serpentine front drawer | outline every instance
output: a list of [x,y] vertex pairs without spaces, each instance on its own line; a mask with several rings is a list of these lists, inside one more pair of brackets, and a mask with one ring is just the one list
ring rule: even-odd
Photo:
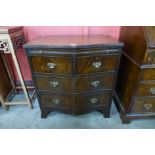
[[38,75],[34,76],[37,88],[39,91],[43,91],[60,92],[79,93],[93,91],[108,89],[108,90],[112,90],[114,85],[114,81],[116,77],[116,75],[110,74],[106,74],[104,75],[98,75],[78,77],[68,77],[60,76]]
[[39,95],[40,100],[41,100],[43,108],[44,107],[51,107],[60,108],[58,107],[65,108],[69,108],[73,109],[80,108],[84,108],[82,107],[88,108],[98,106],[109,106],[110,103],[109,103],[111,96],[111,92],[109,91],[103,91],[103,92],[92,94],[76,94],[78,95],[72,94],[58,94],[44,93]]
[[110,55],[106,54],[108,55],[87,56],[74,57],[74,58],[69,57],[53,56],[52,55],[46,56],[31,56],[30,58],[32,65],[32,69],[34,73],[52,73],[57,74],[72,75],[73,71],[77,74],[81,74],[98,73],[111,72],[115,72],[117,68],[117,66],[119,59],[119,55]]

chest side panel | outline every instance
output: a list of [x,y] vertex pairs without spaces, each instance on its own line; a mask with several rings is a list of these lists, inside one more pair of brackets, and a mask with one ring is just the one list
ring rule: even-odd
[[138,83],[138,81],[140,74],[141,71],[139,67],[130,61],[126,56],[122,55],[120,62],[120,66],[118,72],[118,77],[116,86],[116,90],[117,94],[119,97],[122,104],[123,105],[126,112],[129,112],[131,104],[132,98],[135,94],[133,93],[136,91],[136,87]]
[[124,26],[126,27],[121,27],[119,40],[123,42],[124,42],[124,44],[123,51],[130,57],[139,64],[143,64],[144,58],[146,53],[147,47],[147,45],[144,32],[143,29],[143,27],[139,26]]

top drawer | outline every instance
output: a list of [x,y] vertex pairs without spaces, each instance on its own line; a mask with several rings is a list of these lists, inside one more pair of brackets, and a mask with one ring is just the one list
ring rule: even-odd
[[30,60],[31,58],[33,72],[44,73],[48,73],[65,74],[72,74],[72,58],[68,57],[53,57],[37,56],[31,56]]
[[88,54],[84,56],[79,56],[72,55],[68,56],[56,55],[54,56],[51,54],[44,56],[46,55],[31,55],[30,58],[31,63],[32,67],[32,71],[36,73],[47,73],[72,75],[74,71],[75,74],[81,74],[98,73],[111,72],[115,72],[118,66],[119,54],[107,54],[103,53],[105,54],[91,55]]
[[92,73],[107,72],[112,71],[116,71],[116,70],[118,63],[118,55],[110,55],[106,54],[108,55],[91,56],[86,56],[78,57],[76,60],[77,70],[77,74],[83,74]]

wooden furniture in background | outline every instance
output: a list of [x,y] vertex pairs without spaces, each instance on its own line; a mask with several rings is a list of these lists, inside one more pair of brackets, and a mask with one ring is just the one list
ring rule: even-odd
[[[11,72],[9,69],[7,61],[5,58],[4,54],[11,54],[19,79],[20,80],[23,91],[26,98],[26,101],[14,102],[9,101],[4,98],[6,94],[1,96],[0,101],[5,108],[8,109],[8,106],[11,105],[22,104],[26,104],[30,106],[31,109],[32,107],[31,101],[33,97],[35,92],[33,92],[31,100],[30,98],[24,82],[18,62],[16,55],[16,52],[20,49],[21,49],[23,45],[25,42],[24,34],[23,29],[23,27],[0,27],[0,52],[3,58],[3,62],[5,65],[6,70],[7,68],[7,72],[9,76],[9,80],[10,80],[13,87],[13,88],[17,89],[15,86]],[[2,89],[6,86],[2,86],[2,88],[0,84],[0,89]],[[8,77],[6,82],[7,83],[8,83]],[[3,81],[4,82],[5,84],[5,81]],[[5,78],[6,80],[6,77]]]
[[143,27],[137,26],[139,27],[121,27],[120,36],[120,41],[124,42],[124,46],[119,68],[117,82],[116,86],[116,90],[114,94],[114,98],[118,107],[120,111],[120,115],[123,123],[129,123],[131,120],[141,118],[150,118],[155,117],[155,27]]
[[96,110],[103,112],[105,117],[109,117],[112,98],[116,80],[118,66],[122,47],[123,43],[116,41],[109,36],[96,35],[92,36],[50,36],[44,37],[28,43],[24,45],[28,58],[32,74],[33,79],[36,89],[41,111],[41,117],[46,119],[48,112],[55,110],[73,114],[79,114],[91,111]]
[[7,108],[4,104],[5,101],[8,100],[9,100],[10,96],[13,92],[14,90],[15,92],[15,87],[13,81],[11,81],[11,79],[8,74],[10,72],[8,72],[6,67],[5,66],[5,61],[4,63],[3,58],[1,54],[0,55],[0,102],[4,108]]

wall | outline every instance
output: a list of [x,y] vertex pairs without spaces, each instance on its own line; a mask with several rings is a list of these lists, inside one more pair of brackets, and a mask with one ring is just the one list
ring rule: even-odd
[[[113,38],[118,39],[120,27],[118,26],[89,26],[91,27],[83,26],[25,26],[24,29],[26,40],[26,41],[30,41],[35,39],[41,36],[48,35],[68,35],[66,34],[73,35],[84,35],[97,34],[102,35],[100,34],[109,35],[113,37]],[[31,80],[31,74],[29,68],[28,61],[27,63],[27,58],[24,51],[22,50],[17,53],[17,55],[22,72],[23,76],[25,80]],[[13,68],[16,81],[17,79],[18,81],[18,76],[13,66]]]

